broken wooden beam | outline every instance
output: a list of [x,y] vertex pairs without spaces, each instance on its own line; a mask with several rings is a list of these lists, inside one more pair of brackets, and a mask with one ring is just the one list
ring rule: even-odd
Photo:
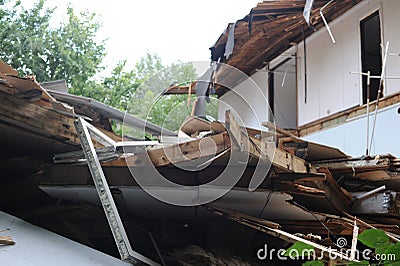
[[331,171],[336,171],[350,172],[354,170],[361,171],[388,169],[390,166],[390,158],[378,158],[380,157],[372,158],[368,157],[368,158],[343,159],[335,160],[330,160],[318,162],[314,162],[313,165],[318,168],[327,168]]
[[347,192],[342,188],[338,184],[332,175],[328,168],[318,168],[318,172],[325,174],[325,180],[323,181],[319,180],[313,181],[317,187],[325,191],[325,196],[337,210],[341,213],[349,211],[352,203],[354,199],[351,194]]
[[226,110],[225,125],[228,130],[233,143],[243,152],[248,152],[250,155],[260,159],[272,162],[272,165],[282,171],[288,172],[305,173],[316,173],[316,171],[311,164],[308,163],[304,160],[282,149],[276,147],[274,142],[270,142],[250,136],[248,134],[246,130],[238,124],[237,120],[230,110]]
[[[195,140],[177,144],[173,145],[149,149],[147,151],[149,157],[154,166],[158,167],[187,161],[192,160],[203,157],[214,156],[230,147],[230,144],[227,132],[222,133]],[[127,159],[128,163],[130,161],[128,157]]]

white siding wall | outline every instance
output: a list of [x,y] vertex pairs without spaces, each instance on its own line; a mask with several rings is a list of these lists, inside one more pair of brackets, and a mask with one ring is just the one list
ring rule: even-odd
[[[305,137],[307,140],[320,143],[338,148],[352,156],[359,156],[365,154],[367,145],[366,142],[366,123],[367,125],[366,115],[364,115],[351,120],[339,126],[319,132],[311,134]],[[400,132],[400,116],[397,111],[400,105],[399,103],[378,111],[375,132],[370,152],[371,155],[380,154],[385,154],[389,153],[400,157],[400,141],[398,140],[393,132]],[[370,138],[371,136],[374,116],[371,113],[370,120]]]
[[[299,112],[298,117],[300,126],[331,114],[361,104],[361,78],[357,75],[350,75],[351,71],[359,72],[361,68],[360,49],[360,39],[359,24],[360,20],[380,8],[382,36],[383,43],[390,42],[390,51],[400,53],[400,32],[398,28],[400,21],[398,13],[400,9],[400,0],[369,0],[361,3],[330,24],[330,26],[337,43],[333,45],[325,26],[307,39],[307,103],[305,103],[304,68],[303,42],[298,45],[298,102]],[[388,58],[387,75],[400,76],[400,56]],[[396,92],[400,90],[400,80],[390,80],[385,87],[385,95]]]
[[[383,33],[385,41],[389,41],[389,52],[400,54],[400,32],[399,28],[400,24],[400,0],[383,0],[383,8],[381,12],[384,18],[383,25]],[[400,56],[390,56],[387,60],[386,75],[389,76],[400,76]],[[400,80],[386,80],[386,94],[391,94],[400,91]]]
[[225,121],[225,111],[229,109],[233,111],[241,119],[244,126],[260,129],[261,123],[268,120],[268,103],[266,94],[267,92],[267,84],[268,80],[266,71],[259,71],[252,75],[251,78],[241,83],[230,91],[229,91],[219,98],[218,117],[218,121]]
[[[359,72],[361,68],[361,54],[359,25],[361,20],[375,11],[380,10],[382,37],[383,43],[390,42],[390,53],[400,53],[400,17],[398,13],[400,9],[400,0],[368,0],[361,3],[330,24],[333,33],[336,39],[336,44],[332,43],[325,26],[307,39],[307,103],[305,103],[304,84],[304,65],[303,42],[297,45],[297,93],[298,126],[305,124],[338,112],[361,104],[361,77],[357,75],[352,75],[348,72]],[[268,107],[267,103],[268,79],[266,71],[261,71],[254,74],[252,78],[258,85],[260,90],[256,92],[249,81],[240,84],[232,91],[228,92],[220,98],[219,111],[219,120],[224,121],[225,117],[225,110],[230,109],[239,114],[243,124],[249,127],[259,128],[261,122],[268,120]],[[343,125],[307,136],[307,139],[338,147],[351,155],[362,155],[365,151],[366,141],[365,116],[354,119]],[[397,109],[400,105],[395,105],[379,112],[374,142],[371,153],[392,153],[400,156],[400,143],[393,143],[390,127],[398,128],[400,124]],[[400,56],[390,56],[387,61],[386,76],[400,76]],[[385,96],[400,91],[400,80],[387,80],[384,92]],[[275,61],[282,60],[278,58],[271,63],[272,68]],[[296,51],[293,47],[292,55]]]

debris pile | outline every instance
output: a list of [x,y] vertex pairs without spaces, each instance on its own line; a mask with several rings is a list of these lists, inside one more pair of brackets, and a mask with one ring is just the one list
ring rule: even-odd
[[[167,132],[167,138],[161,138],[163,129],[148,123],[145,129],[158,137],[157,141],[138,140],[125,142],[110,127],[110,120],[124,120],[121,112],[86,98],[58,92],[47,91],[31,77],[21,78],[5,64],[0,65],[0,127],[2,132],[0,158],[6,172],[20,176],[20,184],[9,178],[0,184],[0,189],[17,192],[0,202],[2,208],[28,219],[36,217],[49,217],[67,210],[73,223],[65,222],[75,238],[94,244],[99,232],[104,235],[109,234],[108,230],[88,226],[84,213],[88,206],[100,206],[92,178],[88,170],[74,123],[78,117],[85,119],[94,128],[110,139],[111,147],[92,135],[95,148],[116,202],[125,220],[134,223],[138,218],[155,223],[163,223],[167,220],[189,220],[204,219],[211,224],[216,217],[213,213],[288,242],[307,241],[322,251],[327,247],[321,242],[330,236],[352,236],[355,220],[362,231],[371,228],[384,229],[393,240],[399,239],[400,209],[400,159],[390,155],[368,156],[353,158],[334,148],[303,140],[293,133],[266,123],[264,131],[241,126],[232,112],[226,111],[225,123],[208,121],[198,117],[189,117],[182,126],[179,133]],[[229,191],[205,207],[210,211],[198,212],[196,206],[184,207],[169,205],[155,199],[144,193],[129,170],[133,169],[155,188],[167,191],[170,187],[161,187],[149,166],[153,167],[170,181],[187,186],[188,190],[175,190],[171,192],[178,198],[185,193],[193,191],[193,203],[201,199],[198,186],[217,179],[226,169],[230,157],[235,154],[232,167],[245,167],[239,179]],[[194,258],[208,264],[239,264],[246,263],[234,258],[227,261],[201,249],[192,247],[187,251],[178,252],[179,256]],[[132,126],[142,127],[146,122],[134,117],[127,117]],[[194,162],[199,170],[186,172],[181,166]],[[51,220],[54,231],[65,232],[65,226]],[[257,167],[264,170],[265,175],[254,178]],[[98,215],[101,209],[89,208]]]

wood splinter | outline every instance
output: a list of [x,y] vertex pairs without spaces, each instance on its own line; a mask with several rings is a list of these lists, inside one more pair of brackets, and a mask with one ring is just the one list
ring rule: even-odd
[[0,245],[12,245],[16,244],[12,239],[10,236],[0,236]]

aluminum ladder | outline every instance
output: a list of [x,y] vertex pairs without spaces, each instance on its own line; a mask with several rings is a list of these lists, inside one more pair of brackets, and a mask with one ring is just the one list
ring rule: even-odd
[[159,265],[159,264],[144,256],[134,251],[131,246],[126,232],[113,198],[95,149],[91,137],[92,137],[107,147],[108,146],[116,148],[117,143],[102,132],[90,124],[81,117],[79,117],[75,122],[75,127],[92,177],[104,211],[114,239],[122,260],[135,265],[138,264]]

